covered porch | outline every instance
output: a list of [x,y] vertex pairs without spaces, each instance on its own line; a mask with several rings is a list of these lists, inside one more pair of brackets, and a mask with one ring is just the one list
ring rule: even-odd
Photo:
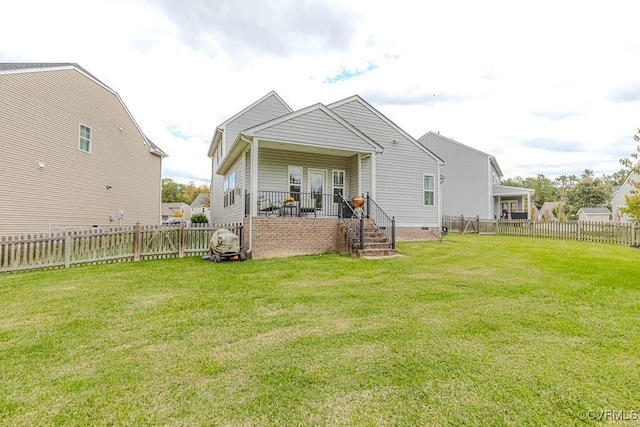
[[526,188],[504,186],[498,185],[493,185],[494,211],[494,219],[531,219],[531,197],[534,190]]

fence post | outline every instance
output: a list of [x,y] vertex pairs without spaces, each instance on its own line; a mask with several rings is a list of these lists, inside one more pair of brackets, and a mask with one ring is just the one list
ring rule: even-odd
[[179,232],[178,255],[179,259],[184,257],[185,245],[185,225],[183,221],[181,221],[180,223]]
[[479,215],[477,215],[475,220],[476,224],[476,228],[475,226],[476,232],[478,234],[480,234],[480,219]]
[[134,261],[140,261],[141,255],[141,227],[139,222],[137,222],[134,227]]
[[581,239],[581,222],[579,221],[578,220],[576,224],[577,230],[577,240],[580,241]]
[[459,232],[460,234],[464,234],[464,215],[462,214],[460,215],[459,228]]
[[636,222],[632,222],[634,223],[630,223],[631,231],[630,236],[631,234],[631,246],[635,246],[636,242]]
[[64,247],[65,255],[65,268],[69,268],[70,266],[71,252],[71,237],[70,232],[67,232],[65,238],[65,243]]

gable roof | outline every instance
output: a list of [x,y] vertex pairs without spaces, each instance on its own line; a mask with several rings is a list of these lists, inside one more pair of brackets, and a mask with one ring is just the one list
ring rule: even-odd
[[611,214],[611,212],[608,208],[600,207],[601,208],[595,207],[583,207],[578,210],[578,214],[581,211],[586,214]]
[[147,137],[141,129],[120,97],[119,94],[112,89],[82,67],[75,63],[0,63],[0,75],[7,74],[50,71],[69,70],[76,70],[95,82],[114,95],[119,102],[130,119],[143,138],[143,139],[148,146],[151,153],[163,158],[169,156]]
[[[329,149],[341,151],[357,151],[371,153],[383,153],[383,149],[380,145],[340,116],[321,103],[318,103],[268,121],[244,130],[239,134],[218,167],[217,173],[224,174],[232,164],[237,157],[252,141],[254,137],[267,140],[281,144],[291,144],[322,149]],[[327,126],[331,126],[334,134],[339,134],[343,137],[338,144],[325,141],[321,143],[312,137],[306,137],[308,127],[304,124],[290,127],[286,139],[278,137],[282,126],[302,121],[306,116],[310,116],[315,113],[320,113],[328,120],[321,124],[328,130]]]
[[356,94],[346,98],[335,102],[328,105],[328,108],[332,110],[346,104],[354,101],[359,103],[395,130],[426,154],[431,157],[442,165],[446,162],[442,159],[410,135],[361,97]]
[[428,148],[425,144],[425,140],[430,137],[437,137],[451,143],[459,146],[462,148],[470,150],[479,154],[487,157],[501,178],[504,176],[498,164],[497,159],[493,156],[489,154],[476,149],[472,147],[450,138],[444,136],[439,133],[436,133],[432,131],[429,131],[423,135],[418,140],[421,144],[425,145],[426,148]]
[[190,206],[193,208],[194,207],[198,208],[203,207],[210,207],[204,205],[203,202],[205,199],[210,198],[210,194],[208,193],[199,193]]
[[263,96],[229,118],[227,119],[217,126],[211,141],[210,147],[208,151],[208,157],[213,157],[216,149],[221,141],[223,132],[229,124],[241,116],[245,114],[272,97],[276,98],[289,113],[293,112],[293,109],[273,90]]

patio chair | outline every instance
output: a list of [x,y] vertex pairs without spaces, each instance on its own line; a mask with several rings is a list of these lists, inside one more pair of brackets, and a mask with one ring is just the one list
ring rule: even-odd
[[313,213],[315,218],[317,215],[317,210],[316,201],[313,197],[307,196],[300,199],[299,205],[299,211],[300,215]]
[[262,214],[267,216],[276,213],[280,211],[281,206],[280,202],[272,202],[268,199],[264,199],[262,200],[258,200],[258,214]]

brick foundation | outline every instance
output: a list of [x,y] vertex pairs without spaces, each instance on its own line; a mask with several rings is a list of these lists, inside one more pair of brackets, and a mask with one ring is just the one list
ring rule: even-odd
[[[252,221],[252,239],[250,256],[254,259],[313,254],[318,254],[326,252],[338,252],[342,250],[338,231],[339,219],[335,218],[283,217],[269,216],[271,217],[254,217]],[[244,218],[243,235],[243,243],[245,250],[249,250],[249,218]]]

